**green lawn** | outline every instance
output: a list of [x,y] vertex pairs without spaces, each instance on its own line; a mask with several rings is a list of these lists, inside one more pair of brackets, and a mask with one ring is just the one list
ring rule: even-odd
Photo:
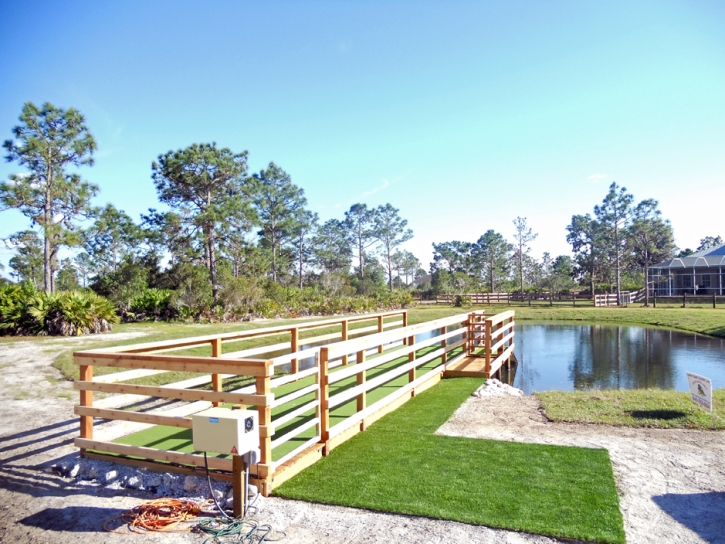
[[568,307],[559,306],[521,307],[502,305],[491,306],[473,306],[457,310],[461,312],[479,310],[498,312],[510,309],[516,311],[516,321],[531,320],[582,321],[586,322],[617,325],[618,324],[643,325],[676,329],[725,338],[725,306],[715,309],[711,307],[693,308],[645,308],[640,305],[620,308]]
[[711,413],[691,401],[689,393],[670,390],[640,389],[641,390],[613,391],[602,390],[583,392],[568,392],[550,391],[535,394],[541,401],[546,415],[550,420],[558,422],[604,424],[632,427],[678,428],[706,430],[725,430],[725,388],[713,391],[713,412]]
[[464,522],[558,537],[603,542],[625,543],[623,523],[609,456],[607,450],[536,445],[438,436],[433,434],[482,381],[475,379],[448,379],[413,399],[334,450],[331,454],[275,490],[276,495],[289,498]]

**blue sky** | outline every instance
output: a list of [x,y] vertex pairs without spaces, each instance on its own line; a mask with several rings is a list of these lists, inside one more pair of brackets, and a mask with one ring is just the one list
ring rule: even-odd
[[[250,171],[258,171],[274,160],[305,190],[310,206],[323,219],[339,217],[356,201],[374,206],[388,202],[399,208],[416,235],[407,245],[428,267],[432,243],[456,239],[474,241],[489,228],[512,238],[514,217],[523,216],[538,235],[534,253],[568,254],[565,228],[573,214],[591,212],[614,179],[640,199],[655,198],[673,225],[679,247],[695,247],[702,236],[724,235],[725,129],[725,3],[721,2],[372,2],[39,2],[0,2],[0,140],[8,139],[25,101],[80,109],[98,143],[95,166],[81,170],[85,178],[101,186],[96,205],[111,202],[134,217],[158,204],[150,175],[152,161],[162,152],[212,140],[237,152],[248,149]],[[0,238],[27,227],[27,220],[14,211],[0,212]],[[16,164],[1,162],[0,179],[21,170]]]

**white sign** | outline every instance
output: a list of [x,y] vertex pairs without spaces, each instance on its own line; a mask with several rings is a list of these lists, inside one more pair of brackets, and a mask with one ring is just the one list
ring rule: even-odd
[[691,394],[691,400],[695,403],[712,412],[712,384],[711,379],[690,372],[686,372]]

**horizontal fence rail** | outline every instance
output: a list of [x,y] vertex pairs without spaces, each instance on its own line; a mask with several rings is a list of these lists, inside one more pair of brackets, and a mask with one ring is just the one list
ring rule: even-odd
[[573,306],[591,304],[592,300],[592,296],[588,294],[571,294],[543,292],[534,292],[492,293],[471,293],[445,294],[436,295],[435,299],[431,301],[420,301],[427,304],[427,302],[444,305],[463,305],[520,304],[526,304],[531,305],[532,302],[543,302],[552,305],[556,302],[557,304],[566,303],[571,303]]
[[[78,352],[73,357],[81,372],[75,388],[80,391],[80,405],[74,411],[80,418],[80,436],[75,442],[83,454],[102,458],[110,454],[127,463],[167,463],[161,467],[189,470],[203,465],[204,458],[196,452],[171,451],[114,442],[114,433],[126,436],[156,424],[188,433],[192,426],[189,416],[209,407],[228,404],[258,411],[261,459],[253,468],[252,482],[265,494],[416,394],[436,384],[449,368],[469,356],[471,314],[463,314],[409,326],[405,310],[267,328]],[[514,330],[513,311],[484,315],[483,338],[487,372],[497,368],[512,355]],[[209,457],[210,465],[221,477],[233,467],[230,457]],[[97,418],[115,421],[107,436],[94,436],[93,421]],[[165,372],[191,373],[182,379],[156,386],[143,382],[162,379]],[[340,330],[303,338],[300,332],[332,327]],[[262,338],[269,342],[266,346],[245,346],[242,342]],[[94,377],[94,367],[119,371]],[[94,393],[112,395],[94,401]],[[201,349],[210,350],[207,355],[192,354]]]

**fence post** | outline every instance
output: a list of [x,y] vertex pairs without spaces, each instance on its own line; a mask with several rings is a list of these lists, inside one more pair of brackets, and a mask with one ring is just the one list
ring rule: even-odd
[[686,307],[686,293],[683,293],[682,309]]
[[328,346],[320,348],[320,354],[318,374],[318,383],[319,387],[317,395],[319,403],[321,440],[324,444],[323,455],[327,456],[329,452],[327,445],[329,438],[329,377],[328,372],[329,350]]
[[[357,412],[363,411],[366,407],[366,392],[363,391],[356,396]],[[363,385],[366,381],[366,371],[363,370],[357,373],[356,378],[356,385]],[[363,364],[366,360],[366,352],[364,349],[357,352],[356,357],[356,364]],[[360,430],[364,431],[366,427],[364,420],[360,422]]]
[[[86,439],[93,440],[93,416],[85,416],[80,416],[80,437]],[[79,377],[80,381],[93,381],[93,366],[89,365],[81,365],[79,369]],[[93,391],[81,390],[80,393],[80,405],[86,407],[93,407]],[[85,448],[81,448],[80,452],[81,456],[85,456]]]
[[[212,357],[221,357],[222,353],[222,342],[221,338],[216,338],[211,341],[212,353]],[[222,391],[222,378],[220,374],[214,373],[212,376],[212,387],[214,391],[218,392]],[[218,402],[213,402],[213,406],[219,406],[223,403],[216,401]]]
[[[402,311],[402,319],[403,321],[402,326],[403,328],[407,327],[408,323],[408,319],[407,310]],[[403,345],[406,345],[407,340],[405,337],[403,340]]]
[[491,368],[491,357],[492,335],[492,327],[491,318],[485,319],[485,373],[488,378]]
[[[346,319],[342,321],[342,325],[341,340],[344,341],[348,340],[349,334],[348,324],[348,320]],[[343,365],[348,365],[348,354],[343,355],[341,360]]]
[[[379,316],[377,317],[378,327],[378,331],[379,333],[383,332],[384,328],[383,322],[384,318],[384,316]],[[378,346],[378,353],[382,353],[383,351],[383,346],[382,344]]]
[[[270,431],[271,427],[271,406],[257,406],[260,431],[260,464],[267,465],[271,465],[272,461],[271,435]],[[267,395],[271,393],[271,380],[269,376],[258,376],[256,379],[256,394],[261,395]]]
[[[295,327],[295,328],[290,329],[291,339],[291,347],[290,349],[292,353],[296,353],[298,351],[299,337],[299,328]],[[291,359],[291,370],[292,374],[296,374],[299,369],[298,359]]]
[[[444,349],[441,359],[443,365],[447,364],[447,349],[446,351],[447,343],[447,339],[443,339],[441,342],[441,347]],[[448,330],[448,326],[445,326],[441,328],[441,334],[446,334]]]
[[[408,381],[413,382],[416,378],[416,368],[414,367],[408,371]],[[413,362],[416,358],[416,353],[414,349],[408,354],[408,361]],[[414,335],[407,338],[409,347],[414,347],[415,341],[415,337]],[[413,389],[412,393],[413,397],[415,395],[415,391]]]
[[716,306],[716,295],[713,294],[713,307],[715,310]]

